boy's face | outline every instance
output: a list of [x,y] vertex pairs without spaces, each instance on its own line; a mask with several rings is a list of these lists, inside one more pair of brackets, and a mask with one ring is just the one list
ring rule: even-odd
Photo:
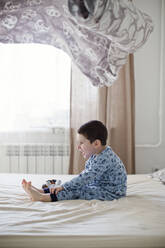
[[84,136],[80,134],[78,134],[77,137],[78,145],[78,149],[82,154],[85,159],[87,159],[92,155],[95,153],[95,148],[94,143],[91,144],[89,140]]

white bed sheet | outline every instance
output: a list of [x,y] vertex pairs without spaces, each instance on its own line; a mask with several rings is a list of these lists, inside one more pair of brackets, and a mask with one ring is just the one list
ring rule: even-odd
[[22,177],[32,181],[34,186],[39,187],[48,179],[55,178],[60,179],[64,182],[74,177],[70,175],[60,175],[56,176],[48,175],[34,175],[12,174],[0,174],[0,247],[5,248],[11,247],[16,248],[32,248],[53,247],[64,248],[68,247],[77,248],[110,248],[112,247],[140,248],[144,247],[151,248],[165,247],[165,185],[148,177],[147,175],[128,175],[128,184],[127,197],[118,200],[110,201],[104,201],[93,200],[89,201],[83,200],[75,200],[44,203],[46,202],[31,202],[29,198],[23,190],[21,186]]

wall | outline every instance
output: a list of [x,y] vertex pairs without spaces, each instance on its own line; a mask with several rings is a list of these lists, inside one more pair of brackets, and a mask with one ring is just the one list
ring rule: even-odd
[[135,99],[136,113],[135,129],[136,149],[136,173],[149,173],[157,169],[165,168],[165,97],[165,28],[165,0],[136,0],[135,2],[136,6],[152,16],[154,23],[154,31],[145,46],[134,54],[135,62],[135,93],[136,101]]

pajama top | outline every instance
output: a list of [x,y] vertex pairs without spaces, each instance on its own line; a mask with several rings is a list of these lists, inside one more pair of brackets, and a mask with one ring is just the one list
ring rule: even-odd
[[79,175],[75,177],[71,180],[63,184],[64,190],[59,192],[57,195],[58,200],[73,199],[83,199],[92,200],[90,199],[110,200],[117,199],[126,195],[127,183],[127,176],[125,167],[123,163],[120,159],[108,145],[101,153],[93,155],[87,160],[85,164],[85,168]]

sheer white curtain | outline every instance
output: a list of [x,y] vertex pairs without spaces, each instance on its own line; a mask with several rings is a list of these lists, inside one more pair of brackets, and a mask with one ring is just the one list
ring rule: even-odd
[[[64,156],[69,158],[69,141],[70,85],[70,80],[71,62],[69,56],[61,50],[49,45],[31,44],[6,44],[0,46],[0,69],[1,73],[0,88],[0,160],[9,156],[11,161],[13,157],[26,155],[35,158],[40,156],[45,157],[50,157],[49,160],[55,160],[56,157]],[[67,170],[68,162],[65,158],[65,173]],[[54,172],[50,166],[50,171]],[[41,171],[38,167],[36,171]]]
[[1,89],[0,94],[0,131],[33,131],[57,127],[68,127],[69,119],[70,85],[70,59],[63,51],[47,45],[31,44],[18,44],[11,45],[0,45],[0,58],[1,78],[0,85]]

